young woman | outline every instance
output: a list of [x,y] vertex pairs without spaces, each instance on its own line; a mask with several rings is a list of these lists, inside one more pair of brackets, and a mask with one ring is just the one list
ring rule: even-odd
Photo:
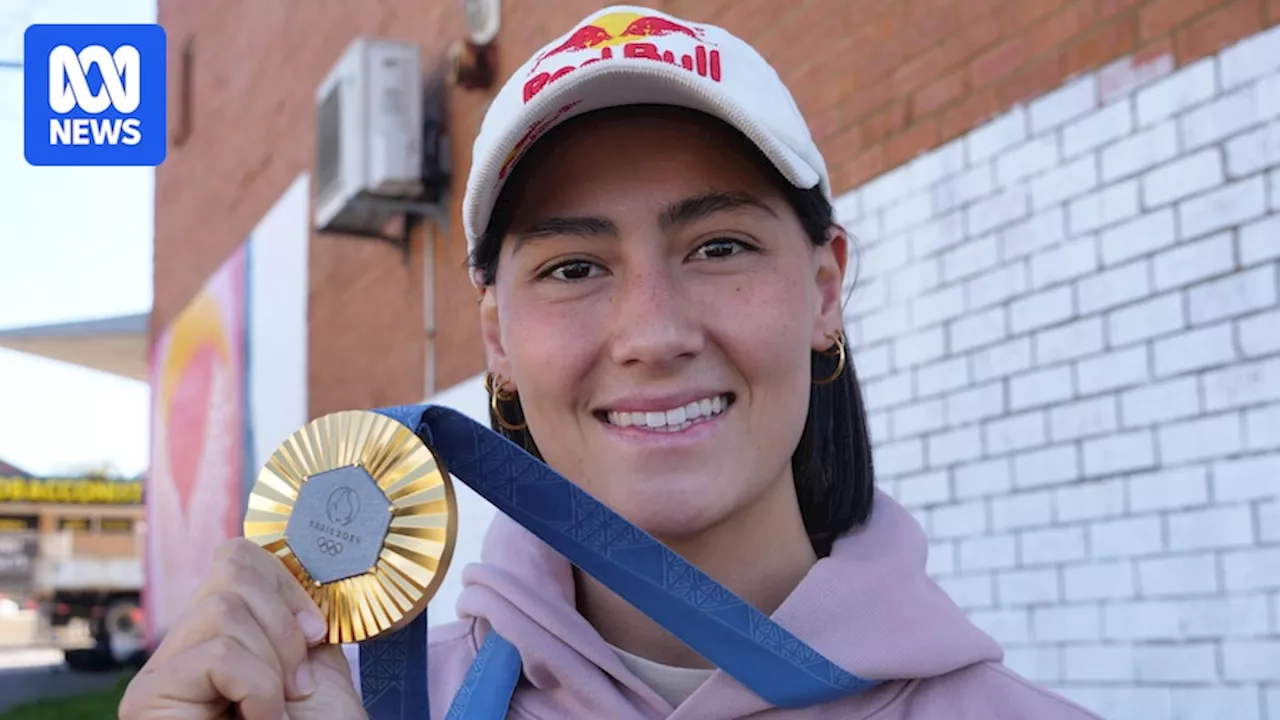
[[[871,446],[856,375],[842,329],[850,240],[833,219],[826,166],[784,84],[754,49],[723,31],[641,8],[615,6],[592,15],[519,69],[495,99],[477,139],[464,209],[491,380],[493,427],[808,644],[796,654],[817,653],[871,685],[824,702],[788,709],[775,707],[504,515],[492,523],[480,563],[466,568],[458,622],[432,630],[428,656],[431,718],[444,718],[489,635],[495,632],[518,651],[521,673],[507,712],[513,718],[690,718],[1063,719],[1095,716],[1003,668],[1001,650],[925,575],[926,538],[908,513],[874,488]],[[322,632],[312,603],[275,558],[245,542],[230,543],[192,607],[129,689],[121,718],[213,718],[234,701],[246,718],[361,718],[358,675],[332,647],[308,647]]]

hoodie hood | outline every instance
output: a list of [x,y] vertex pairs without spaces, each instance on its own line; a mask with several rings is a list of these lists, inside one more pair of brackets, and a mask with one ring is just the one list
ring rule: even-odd
[[[828,557],[819,560],[771,618],[847,671],[864,678],[890,681],[934,678],[981,662],[1003,660],[1000,645],[978,628],[926,573],[927,540],[917,521],[889,496],[878,490],[869,522],[839,539]],[[481,562],[464,569],[458,616],[492,627],[520,650],[526,681],[559,697],[558,703],[598,716],[625,718],[669,717],[673,708],[633,675],[576,608],[572,564],[510,518],[499,513],[486,535]],[[767,703],[724,672],[716,671],[680,708],[700,717],[713,708],[715,717],[738,717],[770,708]]]

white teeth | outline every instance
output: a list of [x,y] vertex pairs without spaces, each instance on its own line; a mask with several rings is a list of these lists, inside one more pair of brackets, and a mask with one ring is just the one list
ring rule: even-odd
[[625,412],[611,411],[607,413],[608,421],[615,426],[624,427],[636,427],[669,432],[681,430],[692,423],[715,416],[724,411],[727,406],[727,396],[718,396],[692,402],[684,406],[664,411],[638,412]]

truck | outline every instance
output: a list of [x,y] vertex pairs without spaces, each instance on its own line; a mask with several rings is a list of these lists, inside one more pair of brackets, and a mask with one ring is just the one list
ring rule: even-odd
[[62,649],[69,667],[81,670],[106,669],[145,661],[142,608],[144,534],[145,528],[141,481],[90,476],[64,478],[0,476],[0,594],[15,596],[19,604],[34,612],[34,641]]

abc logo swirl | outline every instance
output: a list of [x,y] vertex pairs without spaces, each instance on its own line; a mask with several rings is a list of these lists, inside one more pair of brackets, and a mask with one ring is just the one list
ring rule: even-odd
[[323,553],[331,557],[337,556],[343,552],[344,546],[342,542],[326,537],[320,537],[316,539],[317,548]]

